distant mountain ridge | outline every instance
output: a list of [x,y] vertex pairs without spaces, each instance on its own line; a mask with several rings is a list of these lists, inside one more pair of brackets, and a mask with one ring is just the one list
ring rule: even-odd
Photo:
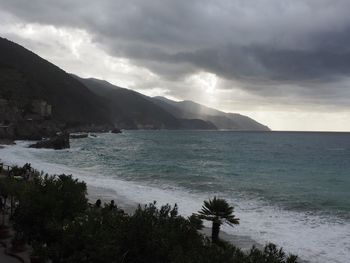
[[235,113],[228,113],[224,112],[202,105],[195,102],[186,100],[177,102],[177,101],[170,100],[164,97],[158,97],[153,97],[152,100],[161,107],[171,113],[175,116],[179,118],[198,118],[213,123],[218,129],[227,130],[252,131],[271,131],[268,127],[246,116]]
[[[61,127],[71,128],[94,127],[103,129],[115,126],[124,129],[193,129],[214,130],[219,129],[246,130],[268,130],[268,128],[245,116],[237,114],[226,113],[189,101],[177,102],[162,98],[152,98],[137,92],[116,86],[106,81],[92,78],[85,79],[68,73],[23,47],[6,39],[0,37],[0,123],[21,123],[31,120],[25,112],[31,112],[30,107],[33,101],[43,101],[52,107],[52,114],[46,123],[41,122],[41,127],[33,122],[31,126],[37,135],[51,125],[50,131],[54,131]],[[17,130],[26,130],[24,124],[20,124]],[[15,103],[15,107],[4,105]]]
[[84,79],[77,76],[73,76],[81,82],[93,92],[100,96],[110,103],[108,104],[112,113],[113,122],[118,123],[119,128],[132,129],[192,129],[217,130],[216,126],[209,122],[196,118],[178,118],[153,102],[151,98],[137,92],[116,86],[106,81],[93,78]]
[[0,108],[0,123],[17,123],[17,130],[27,130],[23,123],[27,124],[30,117],[25,117],[24,111],[30,112],[30,105],[35,101],[43,101],[52,106],[52,114],[44,125],[42,121],[30,122],[36,138],[47,125],[54,126],[49,132],[53,132],[60,127],[82,129],[93,127],[110,128],[114,126],[127,129],[216,129],[215,125],[202,120],[183,120],[175,117],[137,92],[117,87],[105,81],[94,79],[83,79],[73,76],[27,49],[4,38],[0,38],[0,99],[6,104],[16,104],[15,107]]

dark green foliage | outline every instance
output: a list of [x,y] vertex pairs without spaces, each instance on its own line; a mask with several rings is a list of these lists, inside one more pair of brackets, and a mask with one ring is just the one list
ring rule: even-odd
[[197,226],[193,224],[188,220],[178,215],[177,206],[172,207],[168,205],[163,206],[158,210],[154,203],[143,207],[139,207],[130,218],[127,234],[125,237],[125,250],[129,249],[128,258],[133,262],[149,262],[147,258],[151,257],[153,262],[186,262],[192,258],[197,249],[201,247],[203,240],[202,236],[197,233]]
[[1,199],[0,201],[1,221],[0,226],[4,226],[5,224],[5,218],[7,210],[7,200],[10,193],[10,189],[11,187],[9,178],[2,177],[1,179],[0,177],[0,195]]
[[14,221],[15,230],[25,233],[28,240],[34,240],[49,244],[54,242],[61,237],[62,227],[66,222],[71,220],[80,213],[84,213],[87,207],[86,191],[86,187],[85,183],[79,182],[71,177],[66,175],[54,176],[50,176],[46,175],[45,177],[38,177],[31,181],[26,183],[22,193],[19,196],[19,204],[15,212]]
[[234,263],[296,263],[296,258],[291,257],[287,258],[282,250],[278,250],[274,245],[267,246],[264,251],[253,248],[248,254],[224,241],[217,245],[210,242],[208,238],[204,237],[196,231],[198,225],[185,218],[178,215],[176,205],[172,207],[168,205],[157,208],[155,202],[143,207],[139,206],[133,215],[128,215],[116,208],[111,210],[109,206],[102,208],[91,208],[83,215],[77,217],[65,226],[61,242],[51,247],[51,257],[54,262],[86,262],[101,263],[105,262],[156,263],[165,262],[182,263],[186,262],[201,263],[223,262]]
[[114,262],[113,259],[117,259],[119,256],[119,251],[118,244],[115,243],[115,236],[118,235],[118,229],[115,227],[119,225],[118,221],[123,221],[123,215],[117,216],[108,209],[104,208],[101,210],[96,210],[94,209],[86,211],[86,213],[76,217],[76,218],[63,226],[63,234],[61,240],[49,248],[51,257],[54,262],[102,262]]
[[[228,243],[223,241],[212,243],[210,239],[197,232],[202,226],[201,220],[197,215],[186,218],[179,215],[177,205],[173,206],[167,205],[158,208],[155,202],[144,206],[139,206],[132,215],[128,215],[122,210],[107,203],[103,207],[89,206],[86,199],[86,185],[65,175],[53,176],[36,177],[34,181],[27,182],[19,197],[19,202],[14,217],[15,228],[33,245],[34,255],[51,260],[55,263],[114,263],[161,263],[165,262],[174,263],[209,263],[216,262],[239,263],[293,263],[297,262],[294,256],[287,257],[282,250],[271,244],[266,247],[263,251],[253,248],[248,252],[244,252]],[[226,216],[232,224],[234,217],[230,219],[230,212]]]
[[203,229],[204,225],[203,226],[203,221],[197,216],[194,214],[192,215],[191,215],[188,219],[193,227],[197,229],[198,230],[199,230]]
[[[11,217],[12,217],[15,206],[15,204],[18,199],[19,194],[21,193],[24,188],[25,184],[24,184],[23,180],[19,180],[13,177],[1,177],[0,180],[0,186],[1,208],[1,225],[4,225],[5,221],[5,214],[9,212],[10,216]],[[18,177],[22,175],[20,172],[22,168],[15,167],[15,173]]]
[[202,207],[201,211],[199,211],[199,218],[206,220],[212,221],[212,242],[219,242],[219,236],[220,226],[225,223],[231,226],[239,224],[239,219],[235,217],[234,213],[234,207],[229,205],[226,200],[214,197],[213,199],[209,199],[208,201],[204,201],[204,205]]
[[157,262],[191,262],[192,255],[203,246],[203,237],[197,233],[196,228],[192,225],[190,221],[178,215],[176,206],[172,207],[168,205],[162,206],[159,210],[154,203],[142,207],[140,205],[132,216],[127,215],[122,211],[116,208],[111,210],[108,206],[102,209],[90,209],[83,217],[78,217],[73,221],[64,227],[64,233],[62,242],[57,250],[61,252],[60,259],[64,262]]
[[286,255],[282,248],[278,249],[276,245],[271,243],[267,245],[266,245],[263,250],[260,250],[255,247],[253,247],[250,251],[249,255],[250,261],[248,262],[255,263],[290,263],[297,262],[297,256],[293,255],[287,256]]
[[11,173],[10,171],[11,176],[23,176],[25,174],[26,170],[26,169],[27,168],[23,167],[14,166],[13,168],[12,166]]

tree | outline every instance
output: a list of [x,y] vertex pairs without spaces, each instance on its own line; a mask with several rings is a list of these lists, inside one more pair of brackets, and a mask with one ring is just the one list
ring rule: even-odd
[[204,204],[199,212],[199,218],[206,220],[212,221],[212,242],[217,243],[219,239],[219,234],[221,225],[225,223],[231,226],[239,224],[239,219],[235,217],[233,213],[234,207],[229,205],[225,199],[216,198],[216,196],[212,199],[207,200],[209,201],[204,201]]
[[15,210],[14,219],[14,227],[17,232],[23,232],[29,241],[37,241],[48,245],[57,242],[60,236],[66,221],[72,221],[76,216],[85,212],[88,205],[86,197],[86,184],[77,180],[68,175],[49,176],[47,175],[43,177],[34,178],[34,180],[26,182],[25,186],[19,197],[19,203]]
[[7,200],[9,193],[9,179],[5,177],[1,177],[3,178],[0,178],[0,209],[1,213],[2,213],[0,226],[5,226],[5,221],[7,210]]

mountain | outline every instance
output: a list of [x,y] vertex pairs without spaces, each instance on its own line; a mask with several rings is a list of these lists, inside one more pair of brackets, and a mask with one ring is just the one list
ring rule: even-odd
[[155,97],[151,99],[156,104],[172,114],[176,117],[181,118],[196,118],[211,122],[219,129],[231,130],[250,131],[269,131],[270,129],[266,126],[265,126],[246,116],[234,113],[227,113],[211,108],[205,106],[191,101],[176,101],[170,100],[164,97]]
[[131,129],[143,128],[150,129],[212,129],[210,130],[217,129],[212,123],[195,118],[178,118],[153,102],[151,98],[137,92],[116,86],[106,81],[92,78],[85,79],[77,76],[73,76],[77,79],[93,92],[106,100],[112,113],[114,123],[117,123],[120,128]]
[[[17,138],[39,138],[43,130],[50,130],[44,134],[56,132],[59,127],[82,129],[86,127],[111,127],[115,124],[121,128],[135,129],[139,128],[152,129],[216,129],[215,125],[202,120],[185,120],[177,118],[149,100],[143,95],[133,91],[114,86],[108,82],[95,79],[82,79],[67,73],[58,67],[19,45],[4,38],[0,38],[0,122],[16,123],[15,132]],[[52,112],[48,121],[37,113],[33,120],[33,107],[41,107],[41,101],[51,106]]]
[[24,107],[31,101],[45,101],[52,106],[52,118],[56,121],[71,125],[92,124],[103,124],[110,123],[110,114],[108,109],[105,105],[105,100],[97,96],[87,88],[80,82],[58,67],[19,45],[4,38],[0,38],[0,98],[9,102],[13,102],[17,104],[17,109]]
[[[126,129],[195,129],[214,130],[218,128],[223,129],[246,130],[267,130],[268,128],[245,116],[221,112],[190,101],[177,102],[168,100],[164,98],[151,98],[134,91],[115,86],[105,81],[91,78],[84,79],[67,73],[63,70],[21,46],[4,38],[0,38],[0,123],[17,124],[15,133],[17,138],[36,138],[43,134],[43,130],[48,130],[47,134],[51,133],[62,127],[73,129],[107,127],[117,126]],[[45,115],[40,111],[45,103]]]

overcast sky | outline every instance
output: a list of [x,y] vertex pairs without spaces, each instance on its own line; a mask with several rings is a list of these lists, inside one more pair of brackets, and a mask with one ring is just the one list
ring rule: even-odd
[[276,130],[350,130],[350,0],[208,0],[99,0],[0,0],[0,35],[21,44],[69,72],[85,77],[102,78],[114,84],[139,91],[145,94],[155,96],[160,95],[179,100],[190,99],[222,110],[246,114]]

